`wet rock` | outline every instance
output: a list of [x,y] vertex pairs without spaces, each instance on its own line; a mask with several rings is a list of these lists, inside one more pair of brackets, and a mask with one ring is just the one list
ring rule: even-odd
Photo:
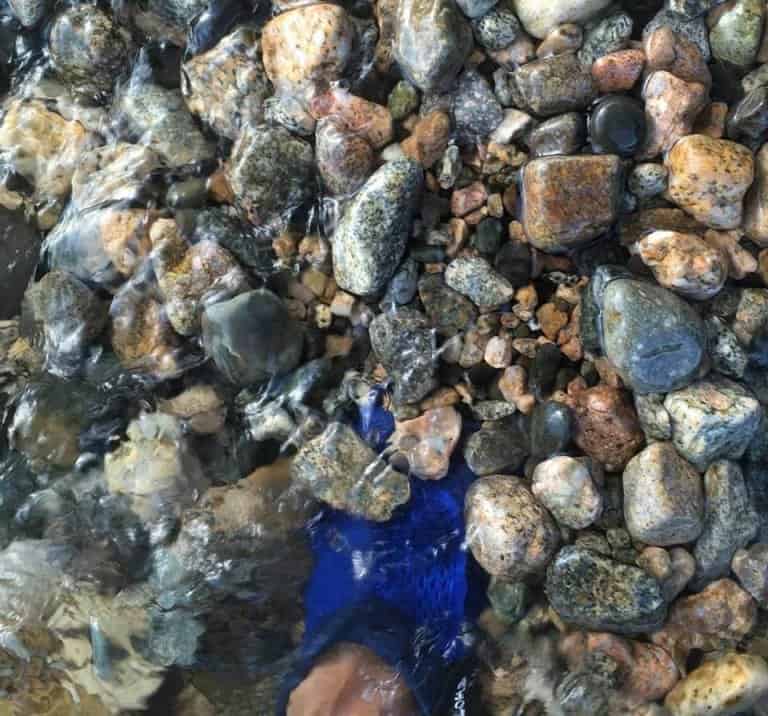
[[453,113],[456,130],[460,139],[467,143],[477,142],[486,137],[497,128],[504,118],[504,112],[486,80],[474,70],[467,70],[461,75],[453,101]]
[[675,547],[668,551],[660,547],[649,546],[645,548],[637,558],[637,564],[660,583],[664,597],[667,602],[672,602],[691,580],[695,571],[695,561],[692,555],[686,550],[680,547]]
[[333,117],[347,127],[348,131],[363,138],[377,150],[390,143],[393,137],[393,129],[392,118],[388,109],[384,106],[357,96],[340,87],[333,87],[327,91],[317,95],[310,101],[309,106],[312,117],[318,120],[328,117]]
[[155,38],[170,41],[178,45],[182,46],[186,43],[187,33],[194,19],[208,8],[208,0],[149,0],[133,8],[133,20],[142,31]]
[[487,592],[488,599],[496,616],[506,624],[514,624],[518,622],[524,617],[530,601],[530,590],[527,584],[521,581],[508,581],[494,577],[490,582]]
[[605,232],[617,218],[619,209],[621,165],[618,156],[550,157],[534,160],[528,163],[523,171],[522,186],[523,206],[522,221],[529,240],[538,249],[552,253],[562,252],[592,239]]
[[[415,260],[411,257],[407,257],[398,269],[389,284],[386,292],[380,304],[383,310],[387,310],[393,307],[393,305],[407,305],[413,300],[418,290],[419,266]],[[354,300],[349,294],[341,294],[349,297]]]
[[43,203],[48,203],[60,211],[70,193],[72,177],[81,156],[98,142],[96,138],[78,121],[65,119],[51,110],[40,100],[13,100],[7,105],[0,129],[0,148],[5,164],[29,182],[33,188],[32,200]]
[[347,209],[333,236],[334,276],[340,288],[358,295],[370,295],[380,292],[392,276],[403,254],[410,231],[412,217],[420,197],[423,177],[421,168],[413,161],[394,161],[386,164],[376,171],[359,192]]
[[596,15],[610,4],[610,0],[568,0],[564,2],[538,2],[534,0],[514,0],[515,11],[528,32],[539,39],[546,37],[555,27],[564,23],[583,23]]
[[696,119],[708,101],[708,94],[706,86],[697,82],[687,82],[666,71],[660,70],[652,73],[644,83],[642,96],[645,103],[647,126],[647,140],[641,156],[646,159],[651,159],[670,150],[680,138],[691,133]]
[[644,37],[644,45],[647,67],[649,71],[663,70],[688,83],[699,83],[708,88],[712,86],[712,78],[709,67],[703,58],[698,46],[682,35],[676,33],[668,26],[662,26]]
[[659,442],[649,446],[629,461],[623,473],[624,509],[627,528],[634,539],[647,544],[665,546],[695,541],[702,532],[704,516],[704,497],[700,478],[695,469],[678,455],[671,443]]
[[298,484],[304,486],[317,498],[337,509],[343,510],[353,515],[380,522],[389,521],[395,508],[410,499],[410,485],[407,477],[393,469],[379,456],[349,427],[341,423],[331,423],[322,434],[305,444],[294,459],[291,468],[292,479]]
[[603,507],[602,495],[596,486],[589,471],[583,462],[567,456],[551,457],[538,464],[533,474],[531,489],[534,495],[551,513],[559,524],[575,529],[583,529],[594,523],[600,517]]
[[757,602],[761,609],[765,609],[768,605],[768,544],[761,542],[753,545],[746,549],[740,549],[734,554],[731,567],[741,585]]
[[161,292],[164,298],[167,317],[174,329],[181,335],[192,335],[199,332],[201,313],[207,304],[228,298],[249,289],[247,277],[233,257],[223,248],[214,242],[202,241],[190,246],[181,236],[174,220],[159,220],[152,225],[151,238],[153,242],[152,265]]
[[527,285],[530,281],[532,269],[531,250],[524,242],[510,242],[502,245],[494,260],[494,268],[501,275],[513,286],[517,288]]
[[365,138],[350,133],[344,124],[332,118],[325,118],[316,123],[315,148],[317,167],[325,185],[331,194],[342,196],[354,194],[365,182],[372,172],[375,162],[373,149]]
[[633,396],[640,423],[648,441],[666,441],[671,440],[672,432],[670,417],[663,405],[664,396],[659,394],[638,395]]
[[768,129],[768,87],[760,87],[750,92],[731,108],[726,123],[727,134],[729,138],[740,141],[751,147],[758,147],[763,140]]
[[768,691],[768,665],[762,657],[755,655],[731,653],[704,663],[679,683],[667,696],[664,703],[673,716],[697,716],[704,714],[715,716],[725,716],[749,711]]
[[418,90],[411,84],[404,80],[400,80],[391,91],[388,97],[387,105],[393,120],[400,121],[407,117],[418,110],[420,102],[420,98]]
[[301,357],[304,339],[302,327],[291,319],[285,306],[279,298],[265,288],[241,294],[229,300],[205,306],[202,316],[202,338],[205,351],[228,380],[239,385],[247,385],[263,381],[272,376],[286,373],[296,367]]
[[591,69],[592,76],[600,93],[605,94],[630,90],[640,78],[645,64],[645,56],[642,50],[628,49],[610,53],[602,56],[595,61]]
[[397,403],[414,403],[426,397],[437,385],[435,374],[438,360],[435,337],[425,316],[412,308],[401,308],[397,310],[379,314],[370,324],[370,337],[373,350],[394,383],[394,398]]
[[22,25],[27,28],[35,26],[39,21],[43,19],[51,4],[50,0],[9,0],[10,9]]
[[642,163],[636,165],[632,170],[628,179],[628,188],[639,200],[650,199],[663,193],[667,187],[668,171],[662,164],[650,163]]
[[449,264],[445,272],[445,281],[448,286],[458,292],[468,297],[473,303],[482,308],[489,309],[497,308],[510,300],[514,295],[514,289],[509,282],[496,272],[486,260],[478,257],[459,257]]
[[735,296],[737,302],[735,306],[736,310],[731,327],[738,340],[745,346],[750,346],[760,334],[768,322],[768,292],[764,289],[745,289]]
[[549,457],[563,452],[570,443],[574,427],[574,418],[573,413],[567,405],[554,401],[549,401],[537,405],[533,412],[531,422],[531,453],[537,457]]
[[768,143],[757,152],[755,159],[755,180],[748,192],[745,201],[743,227],[747,237],[762,247],[768,246]]
[[644,144],[646,137],[646,118],[642,105],[636,101],[627,97],[614,95],[600,100],[592,111],[589,124],[591,144],[595,152],[601,154],[617,154],[623,157],[633,156]]
[[518,478],[496,475],[476,480],[467,493],[465,500],[465,516],[467,540],[468,545],[478,563],[491,575],[505,579],[519,579],[542,572],[555,553],[559,540],[558,529],[550,516]]
[[67,9],[56,18],[51,27],[49,38],[49,51],[54,68],[65,81],[75,86],[77,92],[89,96],[109,93],[117,77],[128,65],[131,46],[130,35],[115,24],[110,16],[95,6],[84,5]]
[[583,66],[575,54],[567,53],[530,62],[520,67],[513,75],[514,91],[517,95],[515,106],[542,117],[547,117],[571,111],[584,110],[594,98],[596,90],[589,68]]
[[634,24],[632,18],[624,11],[612,13],[587,25],[581,49],[577,52],[581,62],[591,68],[594,62],[607,54],[624,49],[628,44],[632,34]]
[[405,156],[417,161],[426,169],[430,168],[439,161],[444,154],[448,144],[451,132],[451,121],[447,113],[435,110],[420,119],[413,129],[411,135],[400,144]]
[[262,35],[262,49],[264,66],[270,80],[279,88],[302,84],[315,80],[323,80],[329,82],[340,79],[353,53],[355,38],[354,25],[343,8],[332,4],[322,3],[298,7],[279,14],[265,26]]
[[469,467],[475,474],[483,476],[501,472],[513,473],[522,465],[527,453],[525,437],[512,425],[500,421],[482,428],[469,437],[464,448],[464,457]]
[[708,319],[706,325],[709,337],[709,352],[714,369],[723,374],[738,379],[743,377],[749,358],[746,352],[731,329],[726,326],[721,320],[713,316]]
[[523,31],[519,21],[514,13],[510,3],[504,1],[473,20],[472,25],[475,37],[484,48],[491,51],[501,50],[509,46],[521,37]]
[[179,515],[182,509],[191,505],[208,486],[200,464],[185,442],[179,421],[170,416],[159,413],[144,414],[130,424],[127,431],[127,439],[114,451],[105,455],[104,476],[110,493],[126,496],[132,509],[143,522],[152,522]]
[[715,579],[728,575],[731,561],[736,551],[744,547],[756,536],[759,527],[757,515],[749,497],[742,472],[738,464],[723,459],[713,463],[706,472],[704,478],[706,509],[704,528],[695,546],[696,572],[692,582],[692,589],[702,588]]
[[537,348],[530,365],[528,385],[530,391],[537,400],[542,401],[553,392],[563,354],[554,343],[545,343]]
[[536,51],[536,56],[541,59],[555,55],[578,51],[582,44],[584,34],[581,26],[573,23],[565,23],[553,29],[540,44]]
[[477,316],[477,311],[471,301],[459,293],[446,285],[442,277],[436,274],[425,274],[419,279],[418,286],[419,296],[432,325],[439,334],[446,337],[451,337],[467,329],[475,320]]
[[666,616],[666,607],[658,582],[638,568],[622,564],[582,548],[570,546],[562,548],[547,570],[546,591],[550,604],[564,621],[585,629],[608,630],[621,634],[641,633],[659,627]]
[[0,275],[2,282],[0,292],[0,319],[11,319],[19,314],[22,300],[27,284],[32,275],[39,260],[42,238],[26,221],[23,214],[0,208],[0,266],[4,267]]
[[423,92],[434,92],[448,89],[458,73],[472,47],[472,31],[470,25],[453,2],[446,0],[403,0],[398,6],[393,55],[408,79]]
[[535,127],[526,137],[526,142],[531,152],[531,157],[541,157],[555,155],[575,154],[585,143],[587,134],[585,117],[580,113],[571,112],[549,119]]
[[314,164],[312,148],[309,144],[293,136],[284,128],[259,125],[247,129],[241,133],[233,148],[228,171],[228,179],[239,206],[253,224],[271,233],[283,227],[294,211],[314,195]]
[[751,153],[746,147],[730,141],[714,139],[704,135],[691,135],[680,140],[671,150],[665,161],[669,174],[668,198],[700,222],[716,229],[735,229],[740,225],[742,217],[742,201],[754,178],[753,158]]
[[462,12],[469,18],[478,18],[489,12],[497,4],[498,0],[457,0],[457,3]]
[[742,67],[750,67],[754,62],[762,40],[765,4],[759,0],[737,0],[712,14],[717,18],[710,30],[709,38],[712,54],[715,59]]
[[713,460],[723,458],[738,460],[742,457],[760,423],[762,410],[759,403],[744,387],[728,379],[717,377],[695,383],[686,388],[668,394],[664,404],[671,418],[673,431],[673,441],[680,454],[696,466],[700,471],[704,471]]
[[604,385],[600,385],[579,393],[575,410],[575,419],[574,441],[586,454],[604,464],[609,471],[620,470],[641,448],[644,438],[637,416],[625,393],[617,389]]
[[169,89],[145,80],[137,72],[120,94],[113,108],[117,118],[121,137],[138,144],[148,145],[171,166],[179,166],[214,159],[215,147],[200,131],[186,105],[180,91]]
[[242,127],[261,123],[264,115],[264,103],[271,91],[259,56],[259,44],[254,34],[245,28],[240,28],[219,41],[215,47],[202,54],[197,55],[184,63],[182,70],[184,80],[183,91],[187,105],[192,113],[198,116],[218,134],[235,141]]
[[605,290],[602,309],[602,330],[605,355],[619,372],[623,380],[638,393],[662,393],[681,388],[694,380],[705,355],[706,337],[703,323],[696,312],[683,301],[665,289],[629,279],[618,279],[609,283]]
[[726,258],[722,252],[712,247],[697,235],[663,231],[656,231],[643,238],[636,246],[636,251],[645,265],[650,268],[659,284],[687,298],[698,300],[705,300],[714,296],[724,287],[727,278],[728,270]]
[[656,14],[643,30],[643,36],[644,40],[657,29],[663,27],[669,27],[674,33],[682,36],[697,46],[705,62],[709,62],[711,55],[708,36],[709,32],[705,20],[701,17],[689,18],[667,9],[663,9]]
[[52,271],[44,276],[40,281],[30,286],[25,295],[22,316],[22,333],[28,336],[45,357],[47,370],[55,374],[67,376],[77,372],[90,344],[102,333],[107,317],[107,306],[84,284],[75,277],[60,271]]
[[410,420],[397,422],[395,432],[390,439],[390,444],[406,459],[410,473],[422,479],[440,479],[446,475],[449,469],[451,456],[458,442],[461,433],[462,421],[461,416],[453,407],[447,406],[428,410],[421,417]]
[[169,414],[180,419],[194,432],[201,434],[216,434],[224,427],[227,411],[226,405],[214,387],[200,383],[192,386],[173,398],[158,401],[158,409],[162,412]]

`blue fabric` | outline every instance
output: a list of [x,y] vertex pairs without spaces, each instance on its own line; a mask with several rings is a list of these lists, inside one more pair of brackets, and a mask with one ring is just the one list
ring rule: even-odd
[[[344,640],[366,644],[389,662],[402,668],[425,713],[434,714],[434,703],[440,696],[435,691],[446,687],[446,669],[465,658],[467,627],[482,605],[483,581],[467,578],[472,565],[464,543],[464,496],[474,477],[456,449],[448,476],[436,482],[411,478],[411,500],[396,510],[391,520],[377,524],[329,508],[309,527],[314,560],[313,572],[305,593],[306,632],[301,673],[306,673],[310,661],[335,641]],[[380,395],[373,393],[368,404],[362,407],[355,426],[361,436],[377,451],[382,451],[395,426],[392,416],[380,406]],[[385,623],[391,627],[385,631],[378,627]]]

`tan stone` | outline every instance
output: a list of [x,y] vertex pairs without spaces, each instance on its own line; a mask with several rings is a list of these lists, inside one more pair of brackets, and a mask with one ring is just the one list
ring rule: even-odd
[[600,93],[605,94],[627,91],[632,89],[642,74],[645,63],[645,53],[638,49],[628,49],[610,53],[599,58],[593,63],[591,71]]
[[712,247],[721,251],[726,259],[728,276],[739,281],[757,270],[757,262],[750,252],[740,246],[741,230],[727,231],[717,231],[710,229],[704,233],[704,240]]
[[665,161],[669,174],[669,182],[666,197],[699,221],[713,229],[735,229],[742,223],[742,201],[754,178],[754,164],[751,152],[744,146],[731,141],[714,139],[704,135],[692,135],[682,138],[670,151]]
[[582,29],[579,25],[572,23],[565,23],[554,28],[539,45],[536,51],[536,56],[540,59],[568,52],[574,52],[581,47],[583,39],[583,33]]
[[706,135],[713,138],[719,139],[724,136],[726,127],[726,120],[729,109],[728,105],[723,102],[710,102],[699,115],[694,124],[693,133]]
[[669,26],[662,26],[647,36],[644,42],[644,47],[648,70],[651,72],[661,70],[667,71],[683,81],[698,83],[710,87],[712,80],[709,69],[696,44],[680,34],[675,33]]
[[310,103],[310,111],[313,117],[318,120],[328,117],[332,117],[337,121],[343,123],[351,134],[364,138],[374,149],[380,149],[388,144],[393,139],[393,124],[391,115],[388,108],[354,95],[343,89],[336,87],[314,97]]
[[171,399],[158,401],[158,409],[162,412],[175,416],[185,421],[192,431],[202,434],[216,434],[224,427],[227,411],[226,405],[213,386],[198,383]]
[[425,168],[430,168],[441,158],[448,144],[451,130],[451,124],[449,116],[444,111],[434,110],[419,120],[409,137],[402,142],[400,146],[406,156],[417,161]]
[[485,186],[480,182],[475,182],[464,188],[453,191],[451,198],[451,211],[454,217],[463,217],[481,207],[486,203],[488,195]]
[[525,368],[518,365],[514,365],[505,369],[499,381],[499,388],[506,401],[513,403],[527,392],[527,374]]
[[762,247],[768,247],[768,144],[764,144],[755,156],[755,180],[745,199],[743,228],[747,237]]
[[551,340],[555,340],[560,332],[568,323],[569,318],[567,313],[558,309],[554,303],[546,303],[536,311],[536,317],[541,329],[545,336]]
[[494,336],[488,341],[485,351],[485,362],[492,367],[502,369],[510,365],[513,353],[511,338],[504,336]]
[[405,457],[412,474],[423,479],[440,479],[448,473],[451,456],[458,442],[461,432],[462,421],[461,416],[453,407],[447,406],[428,410],[421,416],[412,420],[397,422],[395,432],[390,439],[390,445]]

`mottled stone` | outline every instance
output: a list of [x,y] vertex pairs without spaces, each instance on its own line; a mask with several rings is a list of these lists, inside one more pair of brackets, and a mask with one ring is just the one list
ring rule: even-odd
[[435,375],[438,358],[435,336],[425,316],[412,308],[401,308],[397,310],[379,314],[370,324],[370,337],[373,350],[394,383],[394,397],[397,403],[414,403],[426,397],[437,385]]
[[470,469],[477,475],[490,475],[501,472],[513,473],[522,465],[527,453],[525,437],[513,424],[508,424],[504,421],[498,421],[480,429],[469,437],[464,448],[464,457]]
[[308,143],[292,135],[285,128],[266,125],[247,126],[240,135],[232,150],[227,176],[239,207],[253,224],[271,234],[282,229],[289,220],[293,212],[314,195],[314,160],[312,148]]
[[644,37],[644,46],[647,68],[649,72],[663,70],[688,83],[699,83],[708,88],[712,85],[712,77],[708,66],[701,54],[699,47],[684,36],[676,33],[668,26],[662,26]]
[[398,5],[393,56],[409,80],[423,92],[433,92],[447,89],[454,80],[471,49],[473,42],[471,26],[451,0],[402,0]]
[[660,547],[649,546],[645,548],[637,558],[637,564],[660,583],[665,600],[670,603],[683,591],[692,578],[695,571],[695,561],[693,557],[685,548],[675,547],[668,551]]
[[664,703],[672,716],[729,716],[748,711],[764,696],[768,693],[768,665],[762,657],[756,655],[731,653],[705,662],[680,682],[667,696]]
[[661,194],[666,190],[667,186],[668,171],[662,164],[652,163],[641,163],[634,166],[628,178],[628,188],[638,199],[643,200],[650,199]]
[[707,103],[708,93],[706,86],[697,82],[687,82],[666,71],[661,70],[651,73],[643,85],[643,92],[648,130],[646,144],[641,154],[642,158],[651,159],[670,150],[680,138],[691,133],[695,120]]
[[353,53],[355,38],[354,25],[341,6],[321,3],[294,8],[274,17],[264,28],[262,35],[262,46],[264,66],[271,81],[277,86],[290,86],[316,80],[333,81],[340,78]]
[[753,65],[762,40],[765,9],[765,3],[761,0],[736,0],[723,6],[722,10],[712,14],[717,19],[710,29],[709,37],[712,54],[716,60],[747,68]]
[[768,130],[768,87],[762,86],[753,90],[746,95],[737,103],[733,105],[728,114],[726,124],[727,136],[731,139],[739,141],[751,148],[757,148],[762,142]]
[[605,290],[602,308],[602,343],[606,355],[626,383],[639,393],[663,393],[683,387],[693,381],[705,356],[706,336],[703,323],[697,313],[681,299],[663,288],[628,279],[618,279],[609,283]]
[[731,561],[736,551],[744,547],[756,536],[759,527],[758,518],[749,496],[742,472],[737,463],[721,460],[713,463],[706,472],[704,478],[706,509],[703,531],[693,550],[696,561],[696,571],[691,585],[693,589],[702,588],[715,579],[728,575]]
[[418,280],[418,288],[419,296],[432,325],[439,334],[446,337],[451,337],[467,329],[477,316],[477,310],[471,301],[456,291],[446,285],[442,277],[438,274],[425,274]]
[[560,456],[550,458],[538,464],[533,474],[531,490],[535,496],[552,514],[558,523],[574,529],[583,529],[594,523],[600,517],[603,507],[603,498],[584,463],[571,457]]
[[0,207],[0,281],[0,319],[11,319],[19,314],[22,298],[28,283],[35,270],[39,260],[42,241],[42,236],[29,224],[21,211],[10,211]]
[[241,294],[229,300],[205,306],[202,316],[202,341],[207,354],[211,357],[219,370],[232,382],[243,386],[263,381],[273,376],[286,373],[296,367],[301,357],[304,339],[302,327],[290,318],[284,303],[275,295],[265,288]]
[[504,118],[504,112],[485,78],[474,70],[467,70],[460,77],[456,91],[453,97],[453,113],[456,131],[461,141],[472,144],[484,139],[495,130]]
[[595,60],[591,68],[592,76],[600,93],[605,94],[630,90],[641,76],[645,63],[645,55],[642,50],[634,49],[627,49],[606,54]]
[[554,155],[564,155],[575,154],[586,143],[587,131],[585,116],[581,113],[571,112],[548,119],[537,126],[527,134],[525,141],[529,148],[532,157],[542,157]]
[[607,231],[618,215],[621,186],[621,164],[618,156],[599,156],[551,157],[533,160],[524,169],[522,183],[523,208],[522,221],[529,240],[538,249],[552,253],[562,252],[588,241]]
[[188,428],[197,434],[216,434],[220,432],[226,423],[227,408],[222,398],[213,386],[201,383],[191,386],[174,397],[167,400],[158,400],[158,410],[181,419]]
[[317,122],[315,140],[315,151],[318,170],[327,189],[334,195],[343,196],[354,194],[365,182],[372,172],[375,162],[375,156],[373,148],[363,137],[350,133],[344,124],[332,118],[326,118]]
[[703,135],[692,135],[683,138],[672,148],[665,161],[669,174],[668,198],[699,221],[715,229],[735,229],[742,223],[742,201],[754,178],[753,156],[747,148],[734,142],[716,139]]
[[439,110],[435,110],[420,119],[413,129],[411,135],[400,144],[405,156],[417,161],[426,169],[430,168],[439,161],[444,154],[449,142],[451,131],[451,120],[447,113]]
[[390,443],[407,461],[409,473],[423,479],[440,479],[446,475],[449,469],[451,456],[461,435],[462,417],[453,407],[446,406],[428,410],[421,417],[410,420],[397,422],[395,432],[390,439]]
[[743,377],[749,358],[746,350],[742,347],[733,331],[718,318],[713,316],[707,319],[706,326],[709,338],[709,354],[712,361],[712,365],[715,370],[725,375],[738,379]]
[[589,67],[584,67],[575,54],[567,53],[530,62],[520,67],[513,75],[514,91],[517,97],[516,106],[542,117],[547,117],[567,112],[585,109],[595,97],[596,89]]
[[682,36],[697,46],[705,62],[709,62],[711,55],[708,36],[709,32],[705,20],[701,17],[689,18],[667,9],[663,9],[656,14],[643,30],[643,40],[659,28],[668,27],[675,33]]
[[678,451],[701,471],[705,470],[712,461],[719,458],[725,458],[737,460],[741,458],[760,424],[762,409],[757,400],[741,385],[725,378],[716,377],[692,384],[688,387],[668,394],[664,404],[671,418],[673,433],[672,439]]
[[536,50],[536,56],[541,59],[555,55],[574,52],[578,51],[582,44],[584,37],[584,33],[581,26],[573,23],[564,23],[556,27],[545,37]]
[[410,500],[410,484],[407,476],[394,470],[348,426],[335,422],[328,425],[324,432],[304,445],[293,460],[291,467],[292,479],[298,484],[304,486],[318,499],[336,508],[356,516],[380,522],[389,521],[395,508]]
[[484,48],[491,51],[502,50],[512,44],[522,36],[523,31],[519,21],[513,11],[510,3],[502,2],[472,21],[472,25],[475,37]]
[[11,10],[18,20],[26,29],[35,26],[45,15],[51,5],[51,0],[9,0],[9,5]]
[[696,539],[702,531],[704,514],[704,499],[700,478],[695,469],[678,455],[671,443],[659,442],[648,446],[628,463],[623,473],[624,509],[627,528],[634,539],[647,544],[664,546],[690,542]]
[[562,548],[547,570],[546,591],[550,604],[564,621],[582,628],[598,630],[608,630],[623,634],[643,633],[662,625],[666,612],[666,607],[658,582],[639,568],[621,564],[603,556],[578,547],[570,546]]
[[539,39],[544,38],[556,27],[564,23],[575,23],[580,24],[585,22],[610,5],[610,0],[514,0],[515,11],[528,32]]
[[182,67],[183,77],[182,89],[188,108],[220,135],[235,140],[243,127],[250,124],[260,124],[264,115],[264,103],[270,93],[270,86],[260,59],[258,40],[253,32],[245,28],[240,28],[221,39],[215,47],[188,60]]
[[742,587],[756,600],[761,609],[768,609],[768,544],[760,541],[746,549],[740,549],[734,554],[731,564],[732,569]]
[[507,579],[519,579],[543,572],[556,551],[559,541],[558,529],[550,516],[518,478],[498,475],[478,479],[472,484],[465,497],[465,515],[467,543],[478,563],[491,575]]
[[309,103],[310,114],[318,121],[329,116],[346,126],[349,132],[363,138],[376,149],[380,149],[391,142],[393,135],[393,126],[392,117],[387,107],[357,96],[342,87],[335,86],[322,93],[315,95]]
[[578,394],[575,410],[575,418],[574,441],[586,454],[602,463],[610,471],[620,470],[641,448],[644,438],[637,416],[628,397],[624,392],[606,385],[599,385]]
[[762,247],[768,247],[768,144],[765,144],[757,153],[755,159],[755,180],[746,196],[744,207],[743,228],[747,237]]
[[457,0],[457,4],[463,13],[470,18],[477,18],[482,16],[492,10],[499,0]]
[[473,303],[482,308],[497,308],[510,300],[514,295],[514,289],[505,278],[496,272],[486,260],[478,257],[459,257],[449,264],[445,272],[445,282],[451,288],[468,297]]
[[659,284],[687,298],[705,300],[716,295],[724,287],[728,273],[727,259],[722,252],[712,247],[697,235],[663,231],[655,231],[641,240],[635,247],[636,252],[646,266],[650,268]]
[[393,161],[384,165],[371,176],[347,208],[333,236],[334,276],[340,288],[358,295],[371,295],[380,292],[392,276],[403,254],[410,231],[412,217],[420,198],[423,176],[420,166],[413,161]]
[[630,15],[623,11],[617,11],[587,25],[582,46],[578,52],[578,56],[581,62],[591,68],[594,62],[607,54],[624,49],[628,44],[632,34],[634,23]]

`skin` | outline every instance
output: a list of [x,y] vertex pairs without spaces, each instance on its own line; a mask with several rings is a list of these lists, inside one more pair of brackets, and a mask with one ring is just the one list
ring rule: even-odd
[[418,710],[412,695],[402,677],[368,648],[353,643],[340,643],[321,658],[298,687],[291,693],[286,716],[418,716]]

